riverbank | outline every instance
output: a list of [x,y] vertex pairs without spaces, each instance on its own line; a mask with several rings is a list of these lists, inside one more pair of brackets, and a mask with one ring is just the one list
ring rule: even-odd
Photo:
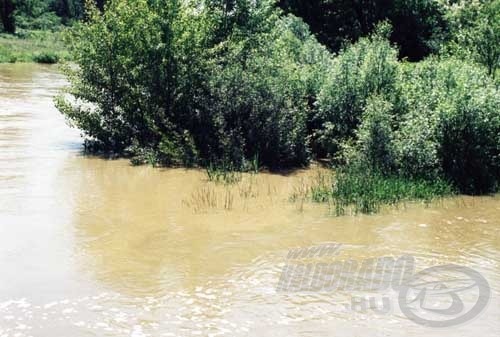
[[0,33],[0,63],[32,62],[41,63],[46,63],[50,64],[69,59],[69,55],[63,43],[62,32],[40,31],[35,30],[31,31],[21,31],[15,35]]

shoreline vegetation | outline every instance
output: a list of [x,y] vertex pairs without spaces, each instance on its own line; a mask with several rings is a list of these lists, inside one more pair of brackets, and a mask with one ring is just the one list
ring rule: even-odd
[[48,31],[34,30],[32,31],[24,31],[16,33],[16,35],[0,33],[0,63],[32,62],[50,64],[66,61],[70,59],[69,53],[63,41],[62,32],[54,32]]
[[307,166],[314,160],[327,157],[333,172],[303,191],[311,201],[332,203],[338,216],[350,209],[355,213],[375,213],[384,205],[394,205],[407,200],[429,200],[455,194],[494,194],[500,190],[500,98],[499,87],[500,37],[500,0],[462,1],[423,0],[393,3],[388,9],[383,1],[372,1],[374,7],[356,7],[354,3],[342,0],[310,2],[293,1],[141,0],[109,0],[95,4],[89,0],[86,10],[80,8],[68,31],[67,47],[71,60],[78,66],[64,68],[71,85],[56,100],[56,105],[72,126],[81,130],[85,136],[85,150],[95,153],[109,153],[128,158],[136,165],[205,167],[210,181],[237,184],[242,172],[257,172],[263,168],[274,171]]
[[51,64],[69,60],[69,52],[63,37],[65,29],[70,29],[74,21],[83,18],[83,2],[78,0],[0,0],[0,63],[31,62]]

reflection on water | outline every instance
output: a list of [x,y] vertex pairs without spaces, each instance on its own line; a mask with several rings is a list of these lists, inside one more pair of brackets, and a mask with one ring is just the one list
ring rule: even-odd
[[[403,329],[405,335],[469,336],[478,331],[487,336],[497,335],[500,329],[498,290],[500,275],[500,197],[456,197],[429,206],[409,205],[374,216],[334,218],[326,205],[290,203],[289,196],[305,181],[313,179],[319,168],[283,175],[244,175],[241,184],[229,187],[208,182],[203,171],[133,167],[123,160],[112,161],[81,156],[79,132],[68,128],[53,106],[52,97],[65,82],[55,68],[30,65],[0,65],[0,271],[0,336],[177,336],[261,336],[400,335]],[[371,312],[355,313],[344,306],[351,300],[349,293],[277,293],[275,289],[289,249],[317,245],[327,242],[344,243],[339,260],[411,254],[417,258],[417,269],[448,263],[463,264],[480,271],[492,286],[493,297],[487,310],[472,323],[447,330],[426,329],[408,320],[395,309],[388,315],[378,315]]]

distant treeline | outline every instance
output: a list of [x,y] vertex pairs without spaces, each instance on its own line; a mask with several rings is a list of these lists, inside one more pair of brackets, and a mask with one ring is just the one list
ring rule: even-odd
[[[39,29],[43,30],[56,29],[59,25],[67,24],[74,20],[82,19],[84,17],[86,0],[0,0],[0,15],[2,26],[4,31],[10,33],[15,33],[17,27],[27,29]],[[95,3],[96,6],[104,11],[104,6],[105,0],[88,0]]]
[[[406,57],[410,60],[420,60],[429,54],[437,52],[443,42],[449,38],[452,29],[449,14],[451,5],[461,2],[457,0],[313,0],[280,0],[275,4],[280,7],[287,13],[292,13],[305,21],[321,43],[325,44],[331,51],[338,52],[344,44],[356,41],[360,37],[369,35],[377,23],[384,20],[389,20],[394,28],[389,39],[399,46],[399,57]],[[4,31],[11,33],[15,32],[16,26],[27,29],[53,29],[62,24],[66,24],[84,17],[86,0],[0,0],[1,16]],[[207,2],[220,3],[228,11],[244,4],[244,0],[211,0]],[[87,0],[88,3],[93,3],[103,12],[106,0]],[[148,0],[152,4],[159,0]],[[483,4],[484,0],[473,1]]]
[[393,29],[390,40],[400,46],[400,56],[407,57],[411,60],[419,60],[431,53],[436,51],[440,44],[446,37],[449,27],[446,17],[446,9],[443,3],[433,0],[317,0],[313,1],[295,0],[280,0],[279,3],[282,8],[302,18],[309,25],[312,32],[318,37],[319,41],[325,44],[333,51],[338,51],[346,41],[351,42],[355,41],[360,37],[370,35],[377,23],[384,20],[388,20],[392,23]]

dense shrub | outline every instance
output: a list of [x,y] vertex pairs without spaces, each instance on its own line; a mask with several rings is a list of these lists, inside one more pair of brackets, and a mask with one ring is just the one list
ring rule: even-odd
[[475,65],[452,59],[442,59],[432,58],[417,64],[405,64],[400,66],[402,76],[399,85],[398,109],[380,97],[370,98],[365,102],[365,111],[355,135],[355,146],[343,146],[348,149],[348,157],[355,158],[348,163],[357,167],[362,167],[365,171],[405,177],[411,180],[418,179],[434,180],[442,178],[450,182],[462,192],[473,194],[493,192],[497,190],[500,177],[500,113],[498,109],[500,105],[500,95],[493,79],[487,76],[486,71]]
[[498,188],[500,177],[500,144],[499,140],[500,128],[500,122],[497,111],[500,102],[497,98],[494,102],[478,104],[464,97],[457,105],[455,109],[448,111],[448,115],[443,117],[440,126],[440,153],[444,172],[458,187],[462,192],[470,194],[479,194],[495,192]]
[[34,30],[57,30],[61,24],[61,18],[52,10],[56,0],[26,0],[24,1],[15,1],[16,5],[16,26],[21,29]]
[[403,64],[401,69],[403,76],[401,83],[402,93],[402,100],[405,111],[395,133],[395,145],[398,170],[404,176],[411,178],[421,178],[434,179],[442,173],[438,152],[439,146],[437,138],[439,115],[438,109],[441,104],[449,100],[448,87],[445,82],[446,77],[439,73],[439,62],[432,62],[426,61],[418,64]]
[[309,152],[306,124],[313,95],[317,91],[319,74],[325,73],[319,70],[329,59],[325,50],[316,43],[303,23],[295,18],[287,17],[279,21],[270,31],[247,38],[232,38],[226,42],[228,46],[222,58],[218,59],[210,78],[210,105],[206,110],[214,114],[214,126],[217,146],[220,150],[215,152],[218,156],[229,160],[237,165],[241,165],[247,160],[258,156],[260,161],[269,167],[281,167],[303,165],[309,161]]
[[434,179],[441,175],[442,171],[438,154],[439,145],[437,141],[437,132],[436,117],[432,114],[425,110],[417,110],[413,107],[405,117],[394,137],[396,162],[399,173],[403,176],[410,178],[417,178]]
[[59,56],[56,54],[52,52],[44,52],[40,53],[36,53],[38,54],[34,55],[33,60],[38,63],[53,64],[58,62],[59,60]]
[[211,3],[201,9],[183,1],[167,0],[157,1],[110,1],[107,11],[102,14],[95,9],[89,13],[89,22],[80,24],[73,34],[75,60],[79,67],[70,71],[71,88],[69,92],[76,100],[61,98],[57,105],[73,124],[82,130],[100,148],[121,153],[144,153],[140,149],[146,149],[165,164],[191,162],[230,162],[235,167],[242,167],[256,156],[262,164],[273,168],[307,164],[309,157],[306,126],[310,108],[321,81],[317,79],[324,73],[331,56],[317,43],[300,20],[290,17],[281,18],[271,2],[239,1],[230,13]]
[[388,25],[384,24],[379,26],[379,30],[371,38],[364,38],[354,45],[349,46],[336,57],[318,96],[318,111],[312,124],[313,150],[320,156],[333,156],[338,153],[344,143],[353,138],[356,130],[360,124],[367,99],[373,95],[379,95],[383,97],[389,102],[394,104],[396,109],[400,105],[396,102],[399,98],[398,89],[399,68],[397,58],[397,50],[391,46],[386,37],[390,31]]
[[450,59],[444,60],[430,59],[407,68],[404,78],[404,94],[408,110],[398,136],[399,141],[400,166],[403,173],[413,176],[425,177],[442,174],[456,185],[463,193],[482,193],[494,191],[500,178],[500,144],[499,139],[500,129],[499,118],[500,95],[494,82],[481,68],[461,61]]
[[371,96],[367,101],[361,124],[356,133],[357,142],[355,151],[358,157],[353,159],[362,162],[363,166],[368,167],[370,171],[379,172],[386,174],[392,174],[396,166],[396,159],[394,145],[394,138],[392,112],[392,104],[377,96]]
[[121,152],[127,147],[134,144],[146,148],[153,142],[159,143],[160,139],[157,135],[147,131],[160,127],[157,123],[158,119],[167,118],[156,102],[162,97],[159,92],[151,92],[151,88],[159,84],[160,77],[164,72],[160,70],[163,48],[160,23],[158,15],[152,12],[145,0],[140,1],[112,2],[112,7],[103,17],[95,9],[89,12],[90,23],[82,23],[72,32],[74,41],[72,53],[78,68],[69,68],[69,74],[72,85],[70,92],[75,98],[75,102],[59,100],[59,107],[72,123],[103,148]]
[[[62,24],[68,24],[75,19],[82,19],[84,15],[84,3],[88,0],[9,0],[14,2],[16,8],[15,15],[17,28],[32,30],[59,30]],[[95,4],[103,4],[104,0],[95,0]]]
[[240,0],[236,2],[163,0],[117,0],[109,2],[104,13],[94,7],[88,11],[88,21],[77,24],[70,38],[75,65],[67,69],[71,84],[67,94],[59,98],[58,106],[72,124],[86,133],[88,148],[133,156],[133,162],[166,165],[203,165],[213,168],[212,172],[246,169],[256,170],[259,165],[275,168],[306,165],[313,156],[334,158],[342,173],[332,193],[352,204],[355,195],[341,195],[335,188],[355,194],[360,193],[362,187],[350,189],[346,185],[356,181],[371,187],[366,200],[387,200],[390,193],[401,199],[452,192],[451,184],[464,193],[486,193],[498,190],[500,175],[500,123],[498,87],[486,69],[473,62],[433,57],[415,64],[398,61],[398,51],[389,41],[391,30],[389,23],[380,23],[372,35],[344,48],[338,56],[334,56],[318,43],[300,19],[280,13],[271,1]]
[[486,67],[489,75],[495,77],[500,67],[500,0],[467,1],[462,0],[452,4],[447,12],[451,26],[451,38],[445,49],[447,52],[467,60],[473,60]]
[[30,18],[23,16],[18,16],[16,21],[18,28],[30,30],[50,30],[54,31],[60,29],[61,24],[61,20],[58,16],[51,12],[46,12],[48,13],[43,13],[39,16],[35,18]]
[[[413,180],[429,180],[444,179],[455,185],[460,192],[473,194],[497,191],[500,178],[500,111],[500,95],[493,79],[487,75],[486,71],[473,64],[450,58],[446,59],[431,58],[417,64],[398,63],[394,61],[378,63],[379,67],[374,67],[357,55],[367,55],[383,45],[384,41],[371,38],[350,47],[335,60],[332,69],[338,69],[340,63],[350,61],[343,76],[331,73],[320,93],[318,116],[324,118],[323,128],[315,131],[319,141],[324,139],[334,145],[329,155],[341,153],[343,162],[349,166],[358,168],[356,176],[361,172],[391,177],[398,176]],[[390,69],[382,75],[372,70]],[[383,60],[378,52],[378,60]]]

